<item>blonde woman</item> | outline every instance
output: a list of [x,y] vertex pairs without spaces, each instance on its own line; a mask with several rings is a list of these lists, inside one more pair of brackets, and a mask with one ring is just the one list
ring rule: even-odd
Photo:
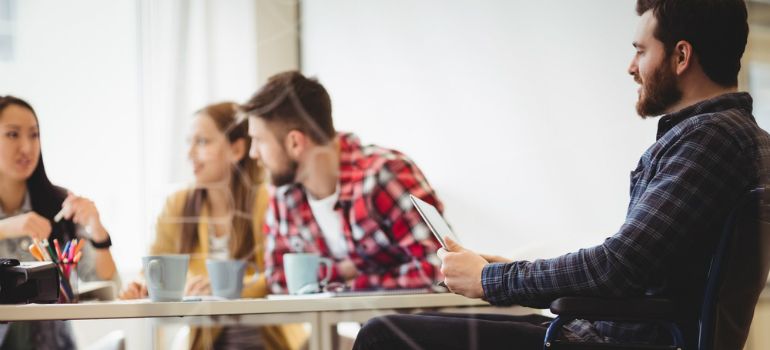
[[[235,103],[225,102],[208,106],[196,114],[193,124],[188,156],[192,164],[195,178],[195,187],[171,195],[158,219],[156,237],[150,250],[150,254],[170,254],[174,253],[191,254],[185,295],[207,295],[211,293],[205,262],[206,258],[247,260],[252,263],[246,272],[243,297],[262,297],[268,293],[264,274],[254,281],[254,272],[263,272],[263,238],[262,231],[264,214],[267,206],[267,193],[258,164],[248,157],[250,142],[247,132],[247,121],[238,121]],[[190,348],[285,349],[300,348],[308,337],[299,325],[257,327],[239,326],[194,329],[190,341]],[[141,281],[132,282],[122,294],[120,298],[128,299],[145,297],[147,293],[145,284]]]

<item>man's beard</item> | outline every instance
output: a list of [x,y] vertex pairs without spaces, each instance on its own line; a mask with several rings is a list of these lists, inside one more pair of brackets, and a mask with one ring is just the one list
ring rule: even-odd
[[648,80],[643,83],[642,87],[643,91],[637,102],[636,107],[637,113],[643,118],[650,116],[657,116],[665,113],[668,108],[682,99],[682,91],[678,88],[675,75],[668,63],[667,57],[653,73]]
[[280,187],[286,185],[294,183],[296,181],[296,177],[298,166],[298,162],[293,160],[288,160],[287,170],[279,172],[270,172],[271,180],[272,184],[276,187]]

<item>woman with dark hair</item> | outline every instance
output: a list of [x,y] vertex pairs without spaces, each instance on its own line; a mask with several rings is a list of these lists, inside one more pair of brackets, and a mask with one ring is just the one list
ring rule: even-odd
[[[261,169],[255,161],[249,157],[250,139],[247,134],[247,120],[238,120],[237,115],[237,103],[223,102],[206,107],[197,113],[193,122],[188,157],[192,164],[195,181],[194,186],[174,193],[169,197],[157,223],[155,240],[150,249],[150,254],[190,254],[189,270],[185,295],[210,295],[211,291],[205,263],[206,259],[235,259],[248,261],[242,298],[264,297],[268,292],[264,271],[262,231],[268,196]],[[193,349],[297,349],[303,345],[307,337],[301,325],[258,326],[230,326],[222,328],[197,328],[192,331],[189,346]],[[143,298],[147,296],[146,284],[141,279],[132,283],[120,294],[123,299]],[[259,279],[254,280],[254,273],[259,273]]]
[[[109,280],[116,277],[116,268],[109,249],[111,242],[108,234],[101,222],[98,211],[93,202],[86,198],[80,197],[52,184],[46,174],[40,147],[40,130],[37,116],[29,103],[12,96],[0,96],[0,257],[18,259],[22,261],[35,261],[28,248],[34,239],[64,242],[75,238],[88,239],[92,242],[83,246],[83,254],[77,268],[79,278],[83,280]],[[36,322],[16,322],[8,324],[0,324],[0,343],[3,349],[62,349],[75,347],[69,326],[65,321],[40,321]],[[61,212],[62,221],[55,222],[54,217]]]

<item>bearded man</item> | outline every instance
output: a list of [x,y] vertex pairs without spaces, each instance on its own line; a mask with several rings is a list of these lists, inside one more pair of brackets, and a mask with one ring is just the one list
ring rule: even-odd
[[272,183],[265,227],[265,271],[272,293],[285,293],[287,288],[283,259],[285,253],[313,253],[333,260],[332,268],[318,272],[318,280],[327,279],[331,286],[356,290],[377,289],[420,289],[432,287],[440,278],[437,254],[439,244],[410,202],[410,194],[442,209],[437,196],[416,164],[402,152],[373,145],[363,145],[353,133],[336,132],[333,124],[331,100],[326,90],[317,80],[308,78],[295,70],[276,74],[241,108],[249,117],[249,133],[253,140],[250,155],[259,161],[268,174]]
[[[628,70],[640,87],[636,110],[642,118],[660,116],[655,142],[642,156],[636,169],[631,172],[630,200],[625,221],[618,231],[599,245],[551,259],[519,261],[477,254],[448,239],[446,249],[439,250],[445,282],[451,291],[472,298],[482,298],[494,305],[520,305],[543,308],[562,296],[586,296],[609,298],[666,297],[681,307],[681,324],[686,348],[696,348],[699,307],[704,293],[710,258],[716,249],[722,228],[731,210],[745,191],[767,183],[770,140],[767,133],[758,127],[752,114],[752,98],[746,93],[737,92],[737,78],[748,35],[746,4],[740,0],[638,0],[637,9],[640,19],[633,46],[637,49]],[[391,315],[370,320],[357,335],[355,349],[542,349],[544,336],[552,319],[544,316],[464,315],[434,313],[419,315]],[[594,343],[632,342],[643,344],[665,344],[671,340],[668,331],[653,323],[575,320],[563,326],[560,332],[569,340]],[[746,338],[736,340],[737,350]],[[580,348],[594,348],[601,345],[586,345]]]

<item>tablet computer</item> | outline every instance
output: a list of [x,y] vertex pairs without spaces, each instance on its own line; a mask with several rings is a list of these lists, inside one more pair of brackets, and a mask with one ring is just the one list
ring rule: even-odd
[[448,237],[454,241],[460,243],[445,220],[434,206],[410,194],[410,198],[413,204],[429,228],[442,246],[447,249],[444,237]]

